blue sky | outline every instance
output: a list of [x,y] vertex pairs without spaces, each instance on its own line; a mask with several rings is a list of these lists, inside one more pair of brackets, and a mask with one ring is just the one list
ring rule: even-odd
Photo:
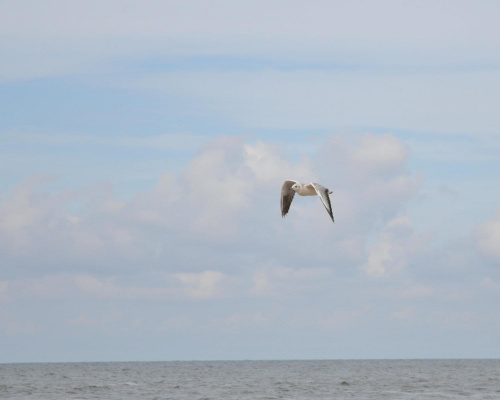
[[[500,357],[500,177],[500,55],[498,51],[500,6],[496,1],[319,1],[314,3],[273,1],[142,1],[72,2],[0,1],[0,177],[0,341],[3,345],[0,362],[133,360]],[[280,189],[285,178],[319,182],[333,191],[334,226],[317,198],[296,198],[288,216],[282,220],[279,208]]]

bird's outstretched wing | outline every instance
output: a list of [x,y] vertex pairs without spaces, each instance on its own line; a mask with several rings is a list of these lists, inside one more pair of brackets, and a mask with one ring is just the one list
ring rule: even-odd
[[330,190],[317,183],[311,183],[312,186],[315,190],[322,202],[324,206],[332,220],[332,222],[334,222],[334,218],[332,208],[331,201],[329,196]]
[[282,217],[285,217],[288,212],[295,194],[295,191],[290,188],[298,181],[290,180],[285,180],[284,183],[282,187],[281,194],[281,209]]

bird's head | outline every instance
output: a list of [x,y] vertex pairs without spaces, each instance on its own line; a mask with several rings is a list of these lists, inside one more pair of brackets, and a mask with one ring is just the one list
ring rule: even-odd
[[300,184],[296,183],[290,188],[296,192],[299,190],[300,186]]

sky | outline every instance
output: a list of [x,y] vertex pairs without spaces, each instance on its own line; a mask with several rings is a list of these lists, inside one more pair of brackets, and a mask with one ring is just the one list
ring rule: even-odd
[[[500,3],[496,1],[260,1],[115,1],[0,1],[0,362],[302,359],[500,358],[500,82]],[[317,197],[296,197],[286,218],[280,216],[280,190],[285,179],[318,182],[332,191],[334,225]]]

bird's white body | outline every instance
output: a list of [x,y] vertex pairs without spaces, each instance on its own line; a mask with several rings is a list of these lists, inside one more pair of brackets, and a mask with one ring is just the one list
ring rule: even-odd
[[306,185],[302,183],[296,183],[290,188],[293,190],[298,194],[302,196],[313,196],[317,195],[317,194],[316,190],[312,187],[308,185]]

